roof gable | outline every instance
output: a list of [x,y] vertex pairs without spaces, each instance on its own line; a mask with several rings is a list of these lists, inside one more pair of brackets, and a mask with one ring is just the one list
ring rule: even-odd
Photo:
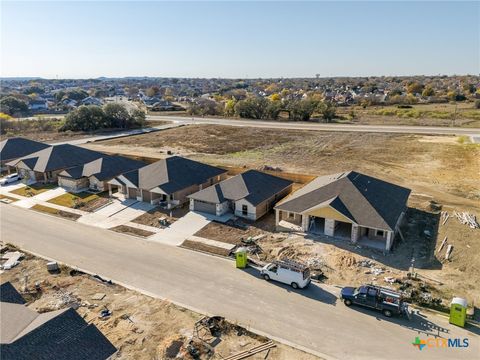
[[335,199],[330,205],[361,226],[383,229],[394,230],[399,216],[405,209],[410,190],[366,175],[351,171],[346,173],[330,175],[317,178],[303,188],[296,192],[276,206],[277,209],[300,213],[308,212],[308,210],[330,199]]
[[255,170],[250,170],[223,181],[216,185],[205,189],[189,196],[191,198],[198,200],[217,203],[222,202],[226,199],[233,201],[244,199],[255,206],[282,191],[293,183],[291,181],[271,175]]
[[50,145],[43,143],[20,137],[6,139],[0,142],[0,157],[1,161],[11,161],[28,155],[49,147]]
[[170,194],[193,185],[199,185],[216,176],[226,173],[226,170],[181,157],[177,156],[172,156],[140,168],[136,170],[125,173],[118,179],[124,183],[130,183],[136,187],[150,191],[154,189],[165,193]]

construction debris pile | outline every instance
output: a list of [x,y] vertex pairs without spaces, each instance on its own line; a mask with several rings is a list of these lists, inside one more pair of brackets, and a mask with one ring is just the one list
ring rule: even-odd
[[18,265],[20,261],[24,256],[24,254],[18,251],[9,251],[2,254],[0,259],[1,263],[0,268],[3,270],[9,270]]
[[480,224],[477,222],[476,217],[475,215],[467,212],[460,212],[453,211],[453,214],[459,221],[461,223],[468,226],[473,229],[477,229],[480,228]]
[[[158,351],[162,358],[169,359],[179,358],[184,359],[206,359],[217,358],[233,360],[245,359],[258,353],[265,352],[264,359],[267,359],[270,350],[277,345],[271,341],[259,336],[254,335],[243,328],[229,323],[222,316],[215,316],[209,317],[205,316],[195,323],[191,336],[185,335],[176,336],[168,339],[159,346]],[[231,336],[242,337],[244,335],[257,338],[262,342],[246,350],[236,351],[228,355],[219,353],[226,350],[220,351],[217,349],[218,345],[222,344],[227,337]]]

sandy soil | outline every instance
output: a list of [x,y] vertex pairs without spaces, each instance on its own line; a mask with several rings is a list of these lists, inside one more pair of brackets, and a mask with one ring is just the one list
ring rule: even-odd
[[[116,285],[108,285],[84,274],[74,272],[70,275],[71,269],[62,266],[60,274],[49,274],[46,269],[46,261],[27,254],[18,266],[2,273],[2,282],[9,281],[21,292],[28,302],[27,306],[39,312],[45,312],[72,306],[90,323],[94,323],[102,332],[119,349],[112,359],[167,359],[166,350],[175,355],[179,352],[172,343],[179,339],[181,345],[180,352],[186,353],[186,342],[193,334],[195,322],[202,318],[201,315],[174,305],[166,301],[152,298]],[[219,344],[213,347],[215,354],[207,355],[204,346],[199,340],[195,345],[203,351],[200,359],[218,359],[242,350],[246,350],[269,340],[227,323],[222,325]],[[318,358],[278,343],[270,352],[269,359],[288,359],[311,360]],[[98,315],[105,307],[112,311],[112,316],[106,319],[99,319]],[[102,300],[93,300],[92,297],[98,293],[106,294]],[[214,338],[201,331],[200,335],[208,342]],[[251,359],[264,359],[265,352],[251,357]],[[35,285],[38,281],[41,292],[35,291]],[[181,359],[191,359],[190,355],[183,355]]]

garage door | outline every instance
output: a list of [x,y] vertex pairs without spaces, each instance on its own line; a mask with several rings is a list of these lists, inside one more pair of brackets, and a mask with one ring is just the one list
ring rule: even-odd
[[212,214],[216,214],[216,204],[212,203],[203,202],[201,201],[195,200],[194,205],[194,209],[195,211],[204,212]]

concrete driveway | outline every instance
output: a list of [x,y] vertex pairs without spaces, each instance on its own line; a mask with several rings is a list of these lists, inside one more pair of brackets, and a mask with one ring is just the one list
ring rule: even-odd
[[148,203],[130,199],[121,200],[113,197],[113,202],[97,211],[83,216],[77,220],[78,222],[106,229],[125,224],[131,221],[146,212],[154,208],[154,206]]
[[212,214],[189,211],[186,215],[179,219],[168,227],[159,231],[154,235],[151,236],[147,239],[164,244],[174,246],[180,246],[186,239],[191,237],[200,230],[214,220],[224,222],[231,218],[234,214],[226,214],[220,217],[218,217]]
[[[478,359],[480,327],[471,326],[465,329],[450,325],[447,318],[422,312],[414,315],[411,321],[400,319],[389,319],[376,312],[354,307],[348,308],[337,299],[338,287],[312,284],[307,290],[295,291],[289,287],[260,279],[257,272],[252,269],[245,271],[236,269],[232,261],[150,241],[146,241],[133,237],[21,209],[8,205],[0,204],[0,228],[2,240],[16,245],[23,249],[69,264],[99,275],[152,296],[166,299],[202,313],[221,315],[234,322],[287,344],[291,344],[326,359],[396,360],[415,359]],[[422,340],[433,339],[469,339],[469,348],[428,348],[421,350],[412,345],[417,336]]]

